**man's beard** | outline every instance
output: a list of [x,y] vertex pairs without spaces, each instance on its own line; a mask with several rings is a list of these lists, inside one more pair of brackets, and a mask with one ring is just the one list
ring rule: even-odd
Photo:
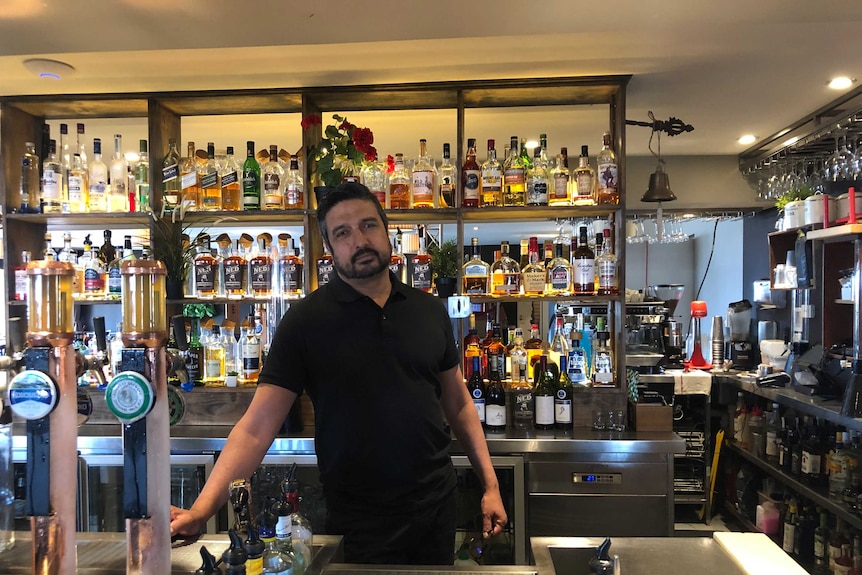
[[[389,261],[389,256],[383,257],[383,255],[373,249],[367,248],[356,253],[352,256],[349,262],[345,265],[337,259],[333,258],[335,268],[342,277],[348,279],[366,279],[375,276],[388,269]],[[358,266],[355,263],[356,260],[368,254],[374,254],[376,261]]]

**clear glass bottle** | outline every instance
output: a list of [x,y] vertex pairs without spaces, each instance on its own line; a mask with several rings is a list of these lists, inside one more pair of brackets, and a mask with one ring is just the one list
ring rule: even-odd
[[405,167],[403,159],[403,154],[397,153],[395,157],[395,167],[389,179],[389,196],[391,209],[409,209],[413,205],[411,185],[411,178]]
[[284,209],[300,209],[304,208],[304,179],[299,167],[297,156],[294,154],[290,156],[289,167],[285,175],[284,204]]
[[588,365],[585,349],[580,344],[583,334],[578,330],[573,327],[570,331],[570,341],[567,360],[566,362],[568,379],[571,384],[580,388],[585,388],[589,386]]
[[534,428],[541,430],[548,430],[553,429],[555,424],[554,407],[554,400],[556,389],[556,379],[553,372],[548,365],[548,357],[545,355],[540,355],[536,372],[537,376],[534,391]]
[[84,169],[88,169],[88,157],[85,144],[85,123],[77,123],[76,128],[76,152],[80,155]]
[[602,250],[595,260],[596,275],[598,280],[596,293],[599,295],[615,295],[619,293],[617,269],[617,259],[613,251],[613,247],[611,241],[610,230],[606,228],[603,232]]
[[495,295],[516,295],[520,293],[520,276],[521,272],[519,264],[509,256],[509,242],[504,240],[501,244],[501,257],[491,265],[491,293]]
[[595,256],[593,250],[589,248],[587,237],[587,227],[582,225],[579,229],[579,238],[577,247],[572,254],[573,280],[573,290],[575,295],[592,295],[596,293],[595,278]]
[[323,249],[323,253],[319,259],[315,262],[318,287],[328,284],[331,278],[335,273],[332,257],[326,244],[324,242]]
[[143,212],[150,209],[149,191],[150,187],[149,180],[149,166],[148,143],[146,139],[141,139],[139,142],[139,158],[135,166],[134,174],[135,178],[136,207],[137,211]]
[[235,157],[233,145],[226,148],[226,154],[223,160],[218,163],[219,167],[219,177],[221,189],[221,195],[222,209],[228,211],[237,211],[242,209],[242,198],[241,185],[239,179],[240,167]]
[[251,294],[258,299],[269,299],[272,294],[272,268],[273,260],[269,252],[269,244],[266,237],[262,234],[257,238],[258,246],[257,254],[253,257],[249,259],[249,276],[248,280]]
[[237,240],[236,245],[223,260],[223,271],[225,294],[228,299],[241,299],[245,297],[247,293],[247,262],[239,240]]
[[566,239],[559,236],[555,242],[555,256],[548,265],[547,272],[547,277],[548,295],[571,295],[573,292],[573,268],[568,259],[563,254],[563,246]]
[[526,201],[526,191],[525,184],[527,167],[519,153],[518,136],[512,136],[510,140],[510,149],[504,164],[503,175],[502,206],[524,206]]
[[180,202],[184,210],[198,210],[200,206],[200,194],[199,190],[200,178],[197,166],[196,149],[194,141],[189,141],[187,147],[187,155],[180,160],[179,166],[180,188]]
[[609,132],[603,133],[603,146],[597,158],[598,165],[597,180],[596,203],[601,205],[608,204],[619,204],[619,192],[618,169],[616,156],[612,147],[612,140]]
[[211,329],[211,334],[204,344],[204,359],[203,370],[204,368],[203,382],[206,387],[221,387],[225,385],[225,359],[226,349],[224,340],[221,334],[221,329],[219,325],[213,325]]
[[471,238],[471,258],[463,265],[462,270],[463,295],[484,295],[489,293],[490,269],[490,265],[481,259],[480,247],[478,242],[478,238]]
[[89,181],[88,174],[82,163],[80,155],[76,153],[73,156],[71,171],[69,171],[68,184],[69,196],[68,194],[69,213],[86,213],[88,210],[88,201]]
[[255,145],[254,141],[247,141],[247,156],[242,168],[242,184],[243,210],[259,210],[261,207],[261,168],[255,156]]
[[41,207],[43,213],[60,213],[62,209],[62,198],[61,194],[62,176],[62,168],[56,154],[56,140],[49,140],[49,156],[44,160],[42,168],[42,181],[40,201]]
[[610,333],[605,330],[604,322],[604,318],[597,318],[596,342],[593,351],[593,358],[592,365],[594,370],[593,377],[593,383],[595,387],[615,387],[614,358],[614,353],[611,344]]
[[106,270],[107,280],[107,284],[106,295],[108,299],[117,300],[121,299],[122,295],[122,287],[121,264],[123,260],[134,258],[130,235],[124,236],[124,243],[122,252],[116,255],[114,259],[108,263]]
[[239,345],[241,366],[239,381],[241,385],[253,385],[257,383],[260,367],[261,348],[260,337],[256,332],[253,311],[242,324],[241,329]]
[[361,182],[373,193],[384,209],[388,209],[389,205],[388,188],[386,174],[375,154],[375,159],[364,164],[360,173]]
[[553,336],[550,343],[549,354],[549,362],[556,366],[558,371],[566,371],[563,362],[567,362],[569,347],[565,332],[565,323],[562,315],[556,315]]
[[402,283],[407,284],[407,270],[406,259],[402,250],[402,233],[400,228],[396,228],[396,232],[393,237],[393,250],[390,256],[389,269]]
[[207,162],[198,168],[200,180],[200,199],[201,209],[207,211],[217,211],[222,209],[222,198],[218,172],[218,166],[215,157],[215,150],[213,142],[207,142]]
[[527,192],[526,201],[527,205],[540,206],[547,206],[549,203],[550,173],[547,167],[547,160],[541,157],[542,147],[537,147],[534,151],[534,158],[533,165],[529,170],[527,174]]
[[579,206],[596,205],[596,177],[595,172],[590,165],[589,160],[588,146],[582,144],[581,149],[581,153],[578,159],[579,163],[574,173],[575,187],[575,193],[572,199],[573,204]]
[[60,123],[60,139],[57,154],[61,169],[61,176],[60,180],[61,210],[64,213],[71,213],[68,204],[68,178],[72,165],[71,152],[68,139],[68,125],[64,123]]
[[457,207],[456,198],[456,191],[457,180],[455,167],[451,162],[451,151],[449,143],[443,143],[443,154],[441,164],[438,169],[438,205],[443,208],[450,207]]
[[431,258],[426,249],[426,239],[424,229],[420,227],[418,234],[418,249],[417,253],[411,260],[412,267],[411,280],[412,287],[419,289],[428,293],[432,293],[432,271],[430,266]]
[[122,151],[122,136],[119,134],[114,134],[114,153],[109,167],[110,187],[110,191],[108,195],[108,211],[114,213],[127,213],[129,210],[129,198],[127,186],[128,168],[128,164]]
[[276,145],[270,145],[269,151],[270,155],[269,161],[262,167],[263,205],[263,210],[278,210],[283,208],[284,202],[284,189],[285,177],[284,170],[278,160],[278,150]]
[[497,159],[494,139],[489,139],[487,143],[487,160],[481,164],[481,178],[480,201],[481,207],[488,207],[503,206],[502,198],[503,174],[501,165]]
[[[179,206],[181,197],[181,182],[179,169],[180,157],[177,147],[177,143],[175,138],[169,138],[169,149],[162,162],[162,194],[163,212],[170,213]],[[91,185],[93,177],[91,168]]]
[[91,243],[88,236],[84,242],[84,254],[82,258],[84,269],[84,295],[85,299],[101,299],[104,297],[105,285],[105,270],[101,261],[92,249]]
[[435,165],[431,159],[427,154],[427,143],[425,139],[420,139],[419,150],[419,155],[414,164],[411,175],[412,208],[436,208],[438,205],[436,178],[437,174]]
[[281,248],[279,269],[280,267],[282,294],[288,298],[298,298],[304,295],[303,271],[304,267],[303,261],[297,254],[293,244],[293,239],[287,236],[287,245]]
[[530,237],[528,241],[527,253],[528,263],[522,270],[522,282],[524,295],[544,295],[546,286],[546,270],[542,262],[539,258],[538,237]]
[[557,164],[552,170],[550,176],[552,184],[551,190],[549,194],[549,206],[566,206],[571,205],[571,200],[569,192],[570,174],[568,164],[567,147],[562,147],[560,152],[557,156]]
[[193,263],[195,286],[195,296],[202,299],[211,299],[216,296],[218,288],[217,282],[218,272],[218,260],[212,255],[210,235],[202,234],[198,238],[198,243]]

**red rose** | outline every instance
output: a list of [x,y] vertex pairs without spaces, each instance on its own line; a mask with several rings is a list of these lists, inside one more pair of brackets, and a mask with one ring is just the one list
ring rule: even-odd
[[371,146],[370,145],[368,149],[364,151],[365,156],[365,160],[370,162],[376,160],[377,156],[377,151],[375,147]]
[[372,146],[374,140],[372,131],[367,128],[356,128],[352,134],[352,139],[357,150],[367,153]]
[[312,114],[307,116],[303,117],[301,121],[302,130],[306,130],[310,127],[316,125],[321,125],[322,121],[320,116]]
[[342,130],[347,132],[350,133],[350,130],[356,127],[351,123],[350,123],[345,119],[338,127],[339,130]]
[[394,172],[395,166],[395,162],[394,157],[390,154],[391,155],[387,155],[387,159],[386,162],[387,166],[386,171],[387,174],[391,174]]

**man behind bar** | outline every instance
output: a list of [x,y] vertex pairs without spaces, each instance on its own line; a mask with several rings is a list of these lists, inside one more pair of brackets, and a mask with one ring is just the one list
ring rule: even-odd
[[481,425],[463,381],[451,323],[439,299],[401,283],[388,269],[391,253],[387,218],[377,199],[360,183],[344,183],[332,190],[320,203],[317,214],[320,229],[337,271],[330,282],[291,307],[279,324],[252,403],[233,430],[201,494],[189,510],[172,508],[171,534],[193,535],[201,531],[207,519],[226,503],[230,480],[250,477],[261,462],[298,395],[307,392],[315,407],[315,448],[327,505],[327,533],[343,535],[345,560],[354,563],[451,565],[455,555],[455,474],[448,452],[451,439],[444,426],[444,416],[464,448],[485,490],[481,502],[484,536],[499,534],[507,519]]

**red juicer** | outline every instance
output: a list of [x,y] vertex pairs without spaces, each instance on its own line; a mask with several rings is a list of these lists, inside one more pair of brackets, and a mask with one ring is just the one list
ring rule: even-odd
[[701,331],[701,318],[707,317],[707,305],[705,301],[696,300],[691,302],[690,311],[692,319],[693,337],[693,347],[691,357],[687,363],[687,367],[693,369],[711,369],[712,365],[706,362],[702,354]]

